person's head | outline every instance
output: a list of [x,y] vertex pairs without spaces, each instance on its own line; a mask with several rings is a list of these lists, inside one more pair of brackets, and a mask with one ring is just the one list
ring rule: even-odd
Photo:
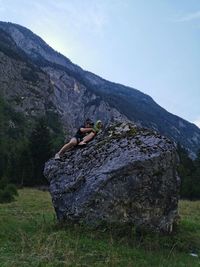
[[87,128],[92,127],[94,126],[94,124],[91,119],[87,118],[85,121],[85,127],[89,127]]

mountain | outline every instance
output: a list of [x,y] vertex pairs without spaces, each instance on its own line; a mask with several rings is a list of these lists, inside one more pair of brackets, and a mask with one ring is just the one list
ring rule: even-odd
[[200,129],[196,126],[179,117],[168,112],[160,106],[149,96],[135,89],[119,84],[108,81],[90,72],[84,70],[80,67],[74,64],[67,58],[54,50],[39,37],[26,28],[16,24],[10,23],[0,22],[0,86],[2,95],[15,109],[24,113],[28,116],[36,116],[40,114],[54,113],[59,115],[68,133],[73,133],[74,129],[87,117],[95,119],[99,118],[108,123],[113,120],[124,121],[132,121],[145,127],[153,129],[179,143],[189,151],[191,157],[195,157],[196,153],[200,147]]

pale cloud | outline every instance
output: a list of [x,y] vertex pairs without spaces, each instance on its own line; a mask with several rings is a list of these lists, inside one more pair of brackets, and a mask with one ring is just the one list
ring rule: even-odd
[[81,31],[83,29],[85,31],[97,34],[102,34],[109,20],[109,12],[111,5],[111,1],[110,3],[96,0],[96,1],[89,0],[81,1],[76,0],[67,3],[63,1],[55,1],[51,2],[52,6],[56,11],[56,14],[60,14],[59,15],[63,22],[69,26],[70,25],[75,30]]
[[4,4],[2,0],[0,0],[0,12],[5,12],[6,11],[6,7],[2,4]]
[[200,11],[195,11],[197,12],[189,13],[183,16],[176,19],[174,20],[177,22],[187,22],[200,19]]
[[[30,25],[32,21],[37,24],[48,23],[50,29],[56,24],[56,20],[61,22],[61,27],[73,29],[74,31],[81,32],[85,31],[90,34],[91,33],[97,35],[103,35],[104,31],[109,20],[110,11],[111,11],[116,0],[105,1],[99,0],[75,0],[71,1],[61,0],[56,1],[54,0],[36,0],[32,1],[20,0],[0,0],[0,12],[7,10],[9,10],[10,16],[14,14],[13,18],[17,17],[15,13],[15,8],[10,8],[19,5],[20,9],[16,11],[20,14],[17,16],[24,18],[28,17]],[[28,9],[31,12],[27,12]]]

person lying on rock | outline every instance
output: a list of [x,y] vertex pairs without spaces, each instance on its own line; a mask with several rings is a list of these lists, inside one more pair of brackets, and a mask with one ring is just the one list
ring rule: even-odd
[[94,124],[90,119],[87,119],[84,124],[78,130],[73,138],[59,150],[60,151],[55,154],[55,159],[60,159],[60,157],[62,157],[66,151],[72,148],[80,143],[86,135],[86,134],[91,133],[93,128]]
[[74,137],[66,144],[60,149],[60,151],[55,154],[55,159],[58,160],[63,156],[66,151],[78,145],[86,145],[87,142],[91,141],[94,137],[100,130],[102,128],[102,124],[100,120],[95,123],[95,126],[94,123],[89,119],[88,118],[85,122],[84,126],[81,126],[78,130]]

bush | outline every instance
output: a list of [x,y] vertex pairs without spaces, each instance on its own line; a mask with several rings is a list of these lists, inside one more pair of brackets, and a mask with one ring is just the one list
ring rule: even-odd
[[0,190],[0,203],[8,203],[14,200],[14,196],[13,195],[10,191],[6,190]]
[[3,190],[4,190],[6,186],[8,183],[8,181],[6,177],[2,177],[0,180],[0,189]]
[[5,191],[9,191],[11,193],[15,196],[18,196],[18,194],[16,186],[13,184],[8,184],[5,189]]
[[8,203],[14,200],[14,196],[17,196],[18,194],[16,186],[13,184],[8,184],[8,179],[5,177],[4,177],[0,179],[0,203]]

